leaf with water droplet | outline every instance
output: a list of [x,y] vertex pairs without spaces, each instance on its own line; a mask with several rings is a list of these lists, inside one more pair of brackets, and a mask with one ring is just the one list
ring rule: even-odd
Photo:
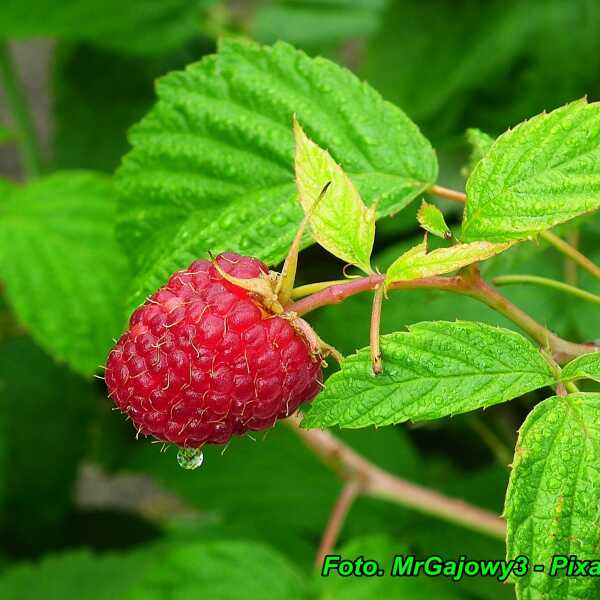
[[[379,199],[377,218],[398,212],[437,180],[437,161],[433,149],[412,121],[398,108],[384,101],[378,93],[346,70],[322,58],[314,59],[282,42],[269,48],[235,38],[221,41],[218,54],[210,56],[180,72],[171,73],[158,82],[158,102],[145,118],[130,131],[131,151],[126,155],[117,176],[121,194],[119,236],[136,269],[131,306],[136,306],[165,281],[169,274],[211,251],[233,250],[251,254],[274,266],[284,258],[303,215],[294,183],[294,140],[291,117],[295,113],[312,140],[327,151],[347,174],[368,207]],[[308,234],[303,241],[303,248],[313,242]],[[245,237],[251,231],[261,234]]]
[[284,226],[288,223],[288,219],[282,214],[278,213],[274,213],[271,217],[270,222],[274,225],[280,227]]
[[600,208],[600,102],[589,103],[584,98],[547,113],[543,113],[523,122],[501,135],[492,145],[474,169],[467,182],[467,199],[462,227],[462,239],[466,241],[485,240],[500,242],[510,240],[531,238],[540,232],[584,214]]
[[[365,348],[345,358],[340,370],[328,379],[324,389],[311,404],[303,422],[304,427],[327,427],[335,425],[352,428],[429,420],[466,412],[507,401],[533,390],[552,384],[555,380],[552,372],[539,351],[526,339],[518,333],[480,323],[479,322],[425,322],[410,326],[409,331],[380,336],[384,373],[373,377],[370,349]],[[481,355],[487,357],[486,365],[481,364]],[[492,347],[498,351],[497,356],[490,353]]]
[[114,236],[116,197],[110,179],[94,172],[76,171],[58,171],[22,186],[6,186],[6,193],[0,194],[2,217],[0,221],[0,272],[6,299],[12,306],[21,323],[47,352],[80,373],[90,377],[96,371],[123,326],[124,297],[130,278],[128,261]]
[[529,572],[523,577],[514,577],[518,598],[554,600],[572,600],[597,597],[598,589],[597,577],[567,577],[564,570],[558,571],[555,576],[549,576],[549,568],[553,557],[575,555],[582,561],[599,558],[597,550],[600,545],[599,511],[600,483],[600,394],[575,393],[564,397],[551,397],[536,406],[527,417],[520,430],[507,493],[504,512],[507,522],[507,558],[513,559],[520,555],[527,556],[531,563],[545,565],[545,572]]

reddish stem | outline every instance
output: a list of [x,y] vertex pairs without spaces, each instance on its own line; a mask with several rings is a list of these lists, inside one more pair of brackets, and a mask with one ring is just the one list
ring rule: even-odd
[[[498,311],[530,335],[542,347],[550,347],[557,362],[562,363],[572,357],[591,352],[599,351],[600,347],[593,344],[578,344],[560,338],[528,315],[480,277],[478,270],[475,268],[466,270],[460,275],[448,277],[439,276],[396,282],[390,285],[388,289],[438,289],[472,297]],[[352,296],[365,291],[373,290],[384,281],[385,275],[371,275],[363,278],[351,280],[346,283],[337,284],[315,293],[287,306],[286,310],[303,315],[323,306],[340,303]]]
[[395,476],[383,470],[360,455],[328,431],[315,429],[307,430],[300,427],[301,417],[296,414],[285,421],[323,461],[348,480],[357,480],[363,493],[370,496],[389,500],[414,509],[425,514],[435,515],[441,518],[502,539],[505,535],[505,523],[501,518],[490,512],[471,505],[463,501],[445,496],[437,492]]
[[502,314],[530,335],[543,348],[550,348],[557,362],[564,362],[565,359],[600,350],[598,346],[591,344],[579,344],[568,341],[561,338],[536,321],[504,296],[493,287],[486,283],[476,271],[475,276],[469,275],[470,281],[465,293],[487,305],[498,312]]
[[315,566],[318,570],[323,563],[326,555],[331,553],[335,545],[344,522],[351,506],[353,502],[361,490],[361,484],[359,479],[351,479],[346,482],[335,505],[324,533],[322,539],[315,561]]
[[[333,285],[299,300],[287,306],[286,310],[292,311],[301,316],[323,306],[341,303],[349,297],[365,291],[373,290],[385,280],[385,275],[374,274],[367,277],[351,280],[347,282]],[[395,282],[388,289],[414,289],[418,288],[445,289],[456,292],[460,281],[460,277],[431,277],[419,279]]]

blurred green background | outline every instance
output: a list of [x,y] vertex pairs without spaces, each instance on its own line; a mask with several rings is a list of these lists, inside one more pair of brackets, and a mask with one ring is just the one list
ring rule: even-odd
[[[173,448],[164,453],[148,440],[136,441],[131,426],[112,410],[101,380],[80,376],[39,348],[9,303],[0,296],[0,599],[224,598],[497,599],[514,597],[512,589],[488,579],[468,579],[458,584],[439,580],[318,580],[312,573],[312,561],[331,508],[341,485],[286,428],[279,427],[257,440],[235,439],[227,449],[208,448],[202,469],[190,473],[178,468]],[[126,132],[153,104],[155,79],[213,52],[219,34],[245,35],[267,44],[283,38],[311,55],[321,55],[346,66],[407,112],[434,144],[440,159],[442,184],[461,189],[470,150],[464,136],[466,128],[478,127],[494,136],[530,116],[582,96],[600,100],[600,4],[595,0],[289,0],[220,2],[211,0],[139,0],[129,3],[112,0],[4,0],[0,5],[0,39],[13,57],[24,85],[43,153],[43,172],[84,167],[111,175],[128,148]],[[418,427],[405,426],[340,433],[342,438],[389,471],[500,513],[509,471],[485,441],[490,432],[511,450],[517,428],[538,397],[534,395],[489,410],[476,419],[467,415]],[[361,498],[352,508],[339,542],[347,554],[388,557],[403,551],[452,557],[465,553],[476,558],[502,558],[504,546],[493,539],[384,502]],[[563,336],[582,341],[600,338],[599,310],[552,290],[512,287],[505,292],[516,303]],[[511,326],[474,300],[412,290],[385,306],[383,328],[386,333],[421,320],[461,318]],[[322,309],[311,320],[321,335],[346,354],[368,343],[369,297],[356,297],[341,306]],[[564,259],[542,245],[527,244],[485,264],[487,273],[529,273],[565,279]],[[11,183],[25,179],[13,117],[0,88],[0,220]],[[379,224],[375,263],[382,269],[416,239],[415,203],[400,214]],[[301,283],[338,277],[339,265],[316,247],[301,254]],[[600,221],[587,219],[567,231],[597,261]],[[579,285],[600,294],[600,286],[579,273]],[[442,202],[450,223],[458,223],[458,209]],[[42,298],[53,291],[41,286],[25,292]],[[125,289],[113,292],[124,305]]]

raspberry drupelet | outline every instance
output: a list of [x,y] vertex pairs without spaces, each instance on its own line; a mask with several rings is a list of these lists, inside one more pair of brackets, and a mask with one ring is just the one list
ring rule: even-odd
[[185,448],[199,448],[206,444],[224,444],[234,435],[271,428],[277,420],[289,416],[319,392],[322,380],[321,355],[305,334],[306,326],[292,314],[276,314],[267,308],[259,296],[227,280],[223,274],[239,279],[253,279],[268,276],[268,268],[257,259],[224,252],[215,259],[216,265],[206,259],[193,262],[188,269],[174,273],[166,284],[133,313],[127,330],[108,355],[105,377],[110,396],[122,412],[129,416],[140,433]]

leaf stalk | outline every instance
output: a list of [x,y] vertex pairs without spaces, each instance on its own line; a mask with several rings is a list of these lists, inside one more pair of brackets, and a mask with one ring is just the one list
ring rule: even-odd
[[558,236],[549,231],[544,231],[539,235],[557,250],[569,258],[578,265],[598,279],[600,279],[600,267],[595,264],[575,248]]
[[[469,296],[485,304],[506,317],[528,334],[543,348],[549,348],[559,364],[582,354],[600,351],[600,347],[593,344],[579,344],[565,340],[550,331],[527,314],[483,280],[477,269],[466,269],[458,275],[448,277],[438,276],[394,282],[388,288],[389,290],[408,289],[434,289]],[[323,306],[340,303],[352,296],[365,291],[374,290],[385,281],[385,275],[374,274],[367,277],[356,279],[342,283],[335,283],[297,301],[287,306],[287,310],[303,315]]]
[[297,414],[285,421],[308,447],[312,449],[323,462],[347,480],[355,480],[359,482],[362,493],[369,496],[388,500],[413,509],[424,514],[433,515],[449,522],[455,523],[500,539],[505,539],[506,527],[504,521],[492,513],[469,504],[461,500],[448,497],[428,488],[418,485],[386,472],[360,455],[328,431],[316,429],[307,430],[300,427],[301,417]]
[[492,279],[493,285],[531,284],[539,285],[555,289],[593,303],[600,304],[600,296],[566,283],[543,277],[530,275],[507,275],[505,276],[498,276]]

